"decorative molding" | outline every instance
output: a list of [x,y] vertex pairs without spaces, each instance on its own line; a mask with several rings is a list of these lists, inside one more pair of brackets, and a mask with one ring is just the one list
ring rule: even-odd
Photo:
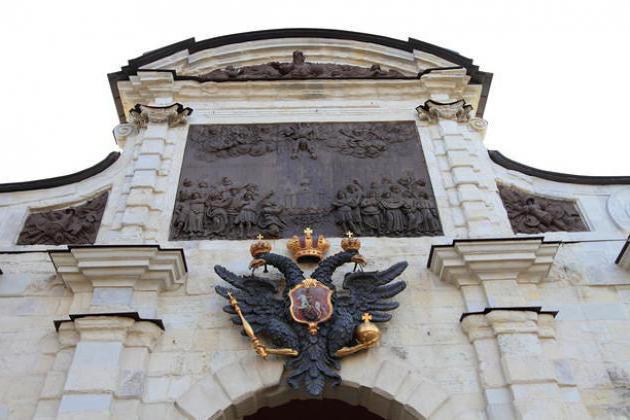
[[80,205],[61,209],[31,213],[27,218],[17,241],[17,245],[27,245],[46,244],[51,245],[74,244],[93,244],[96,239],[108,198],[108,192],[106,191]]
[[479,132],[480,132],[484,133],[488,126],[488,123],[485,119],[477,117],[471,117],[468,122],[470,126],[470,127]]
[[465,100],[461,99],[450,103],[443,103],[432,100],[427,100],[424,104],[417,107],[416,108],[421,121],[426,121],[430,123],[436,123],[440,118],[442,119],[455,120],[459,122],[468,122],[470,119],[470,115],[473,108],[472,105],[466,104]]
[[90,247],[71,247],[66,251],[50,251],[49,255],[59,276],[63,281],[74,293],[91,291],[97,287],[129,287],[135,290],[150,291],[172,290],[184,283],[187,270],[183,250],[179,249],[163,249],[158,246],[94,246]]
[[135,135],[138,131],[138,125],[131,123],[121,123],[114,127],[113,132],[114,137],[117,144],[120,148],[124,148],[124,145],[128,137]]
[[540,283],[548,274],[560,244],[556,242],[544,242],[543,238],[529,238],[515,239],[463,240],[456,240],[450,245],[434,245],[431,250],[428,268],[446,282],[460,287],[466,285],[479,285],[485,281],[504,280],[514,280],[520,283]]
[[192,108],[186,107],[179,103],[175,103],[167,106],[155,106],[136,104],[129,112],[131,122],[139,128],[146,128],[149,123],[153,123],[157,124],[168,123],[169,128],[185,122],[187,117],[193,112]]

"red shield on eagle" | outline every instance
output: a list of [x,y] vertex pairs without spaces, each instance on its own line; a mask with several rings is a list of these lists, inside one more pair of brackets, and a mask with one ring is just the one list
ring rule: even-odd
[[333,315],[332,296],[332,290],[320,282],[311,278],[303,280],[299,285],[292,288],[288,294],[291,302],[290,311],[293,320],[299,323],[307,324],[311,334],[316,334],[318,329],[318,324],[327,321]]

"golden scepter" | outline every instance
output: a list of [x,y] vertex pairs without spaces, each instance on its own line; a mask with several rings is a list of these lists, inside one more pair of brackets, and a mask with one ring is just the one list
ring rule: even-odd
[[257,354],[264,359],[270,354],[289,356],[297,356],[299,353],[295,350],[288,348],[281,348],[275,349],[266,347],[255,334],[253,329],[249,323],[245,318],[235,297],[228,291],[229,302],[241,320],[245,333],[250,338],[253,347]]

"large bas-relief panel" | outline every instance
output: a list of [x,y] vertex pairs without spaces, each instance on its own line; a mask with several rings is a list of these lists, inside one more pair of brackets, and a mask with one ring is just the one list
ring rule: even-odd
[[225,239],[249,239],[261,233],[267,237],[286,238],[298,233],[308,226],[325,235],[337,236],[349,231],[365,236],[411,237],[441,235],[442,229],[416,126],[413,121],[392,121],[388,122],[356,122],[190,125],[170,230],[170,240]]

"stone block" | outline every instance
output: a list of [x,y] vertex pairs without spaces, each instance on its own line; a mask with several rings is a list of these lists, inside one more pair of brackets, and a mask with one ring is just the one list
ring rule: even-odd
[[443,137],[446,150],[452,151],[457,150],[461,150],[468,151],[468,142],[460,135],[452,135],[450,134]]
[[139,398],[143,395],[144,388],[145,370],[149,353],[147,348],[138,347],[126,348],[122,352],[120,364],[120,371],[116,395],[124,398],[128,398],[132,397]]
[[220,385],[215,381],[213,376],[209,376],[194,385],[183,395],[177,400],[177,404],[180,409],[189,416],[195,419],[203,419],[214,418],[230,405],[232,402],[227,396]]
[[150,356],[147,372],[147,375],[156,377],[158,376],[173,375],[181,372],[184,355],[176,353],[166,352],[153,352]]
[[477,174],[472,167],[454,167],[451,172],[455,185],[464,184],[472,184],[479,185],[480,181],[480,177]]
[[471,156],[469,152],[465,151],[449,151],[447,154],[448,159],[448,163],[450,168],[461,167],[474,167],[474,160]]
[[148,377],[146,379],[143,400],[143,402],[149,403],[169,401],[168,391],[169,389],[170,377]]
[[77,345],[73,360],[69,370],[65,387],[66,391],[87,392],[114,392],[116,389],[118,376],[120,356],[122,351],[122,343],[118,342],[87,342],[83,341]]
[[109,418],[109,414],[112,401],[112,394],[78,394],[76,395],[64,395],[61,400],[59,408],[59,419],[101,419],[105,419]]
[[141,146],[140,151],[141,154],[157,154],[161,155],[164,154],[165,142],[164,138],[156,138],[152,139],[144,139]]
[[133,189],[135,187],[144,188],[155,188],[157,184],[157,175],[156,170],[135,170],[130,185]]
[[141,206],[151,208],[155,207],[155,199],[154,188],[134,188],[130,190],[127,200],[127,206]]
[[143,139],[143,143],[151,139],[166,139],[168,132],[168,125],[165,123],[151,123],[147,125],[147,126],[144,132]]
[[555,370],[551,362],[542,356],[521,356],[503,355],[501,359],[506,379],[511,384],[523,384],[534,383],[555,382]]
[[127,207],[124,212],[122,220],[122,225],[135,225],[142,226],[146,225],[149,215],[149,207]]
[[93,291],[91,304],[96,306],[119,305],[124,305],[129,306],[131,303],[133,295],[133,288],[129,287],[96,287]]
[[53,399],[60,398],[63,393],[64,386],[66,379],[66,373],[64,372],[53,371],[51,370],[46,376],[45,382],[40,394],[40,399]]
[[460,202],[478,202],[483,201],[483,195],[480,189],[474,184],[461,184],[457,185],[458,197]]
[[159,170],[161,166],[162,162],[161,156],[157,154],[140,154],[137,158],[134,165],[136,170]]

